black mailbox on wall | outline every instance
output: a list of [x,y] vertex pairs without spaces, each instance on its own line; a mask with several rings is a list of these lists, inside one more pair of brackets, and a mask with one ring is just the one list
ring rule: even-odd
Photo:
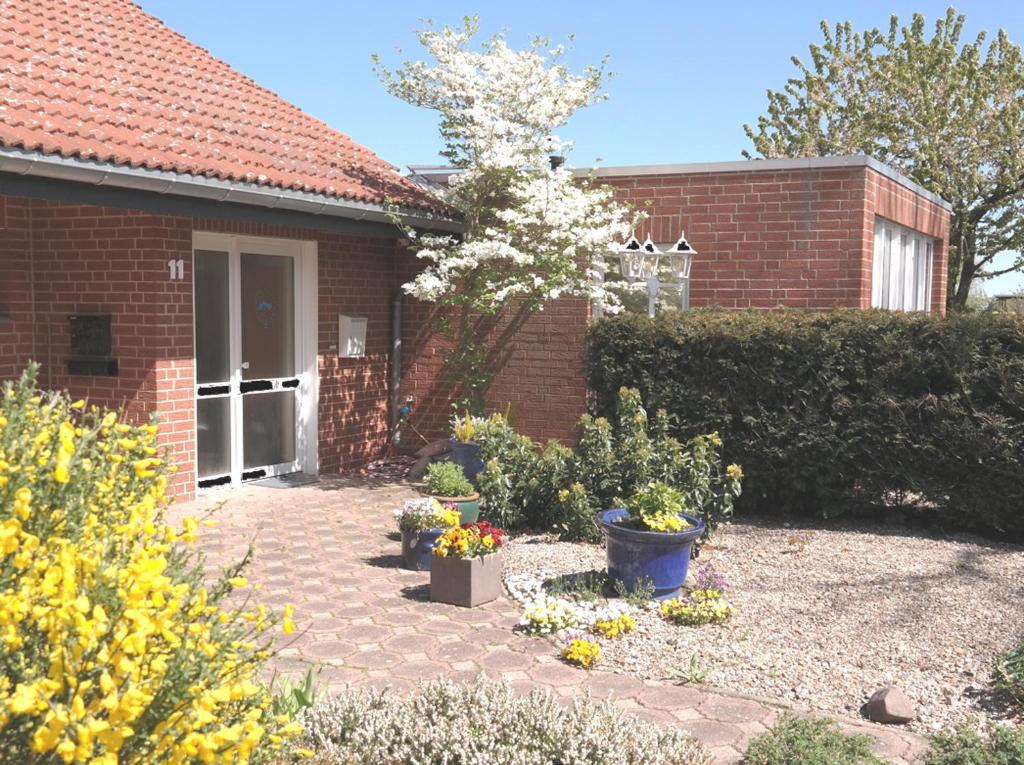
[[71,347],[71,358],[66,360],[69,375],[117,376],[118,372],[117,360],[110,358],[112,347],[111,314],[77,314],[69,316]]

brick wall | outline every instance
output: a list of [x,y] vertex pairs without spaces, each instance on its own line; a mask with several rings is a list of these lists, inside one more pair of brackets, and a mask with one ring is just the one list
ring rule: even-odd
[[[123,408],[137,421],[156,413],[161,422],[161,444],[181,470],[171,483],[171,495],[190,498],[194,485],[195,445],[191,242],[194,229],[317,241],[319,274],[320,454],[321,471],[329,473],[360,465],[384,452],[388,434],[388,353],[390,342],[390,300],[397,288],[395,244],[390,240],[340,235],[304,229],[238,223],[1,196],[0,254],[4,277],[0,285],[0,314],[10,312],[15,322],[0,326],[0,380],[15,376],[32,357],[41,364],[40,382],[44,387],[68,389],[72,395],[106,406]],[[70,351],[68,315],[75,313],[111,313],[114,350],[120,369],[117,377],[68,376],[64,362]],[[368,316],[367,355],[365,359],[339,359],[330,346],[337,346],[337,314]],[[185,260],[185,280],[170,281],[166,261],[179,258]]]
[[[757,170],[754,162],[750,170],[610,176],[600,179],[617,190],[616,197],[649,214],[640,238],[649,233],[656,242],[672,243],[683,228],[698,253],[692,267],[690,292],[692,307],[713,305],[729,308],[763,308],[788,307],[824,310],[836,307],[864,308],[870,305],[874,217],[876,213],[944,240],[948,237],[948,212],[867,166]],[[935,254],[934,310],[944,310],[945,282],[945,247],[940,245]]]
[[28,267],[30,235],[31,208],[27,200],[5,198],[0,195],[0,380],[12,378],[19,374],[31,356],[33,344],[32,331],[32,306],[31,273]]
[[946,309],[948,270],[948,242],[950,222],[950,212],[937,205],[871,168],[867,168],[865,175],[864,214],[862,224],[862,254],[861,269],[862,279],[868,286],[862,297],[860,307],[870,307],[872,255],[874,246],[875,217],[882,217],[936,239],[933,257],[931,311],[944,313]]
[[[483,335],[495,352],[491,362],[497,374],[486,401],[488,411],[507,412],[518,431],[542,442],[552,438],[572,442],[575,438],[578,419],[585,410],[587,401],[585,339],[589,308],[586,300],[560,299],[522,322],[511,318],[483,329]],[[402,395],[413,395],[415,400],[410,422],[423,437],[409,432],[408,439],[414,444],[447,436],[453,385],[444,368],[444,358],[451,344],[437,328],[438,313],[432,306],[406,297],[403,301],[403,354]],[[403,282],[411,279],[419,265],[410,252],[401,259],[399,271]]]

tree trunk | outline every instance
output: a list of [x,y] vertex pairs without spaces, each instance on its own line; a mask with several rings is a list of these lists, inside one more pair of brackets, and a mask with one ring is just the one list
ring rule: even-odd
[[970,222],[968,215],[965,211],[954,211],[947,251],[949,259],[948,269],[949,279],[949,289],[947,293],[947,309],[955,311],[963,310],[966,306],[977,267],[975,260],[976,250],[976,226]]

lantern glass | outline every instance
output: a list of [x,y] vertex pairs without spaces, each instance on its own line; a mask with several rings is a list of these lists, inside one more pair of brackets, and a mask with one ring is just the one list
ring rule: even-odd
[[670,256],[670,268],[674,279],[681,280],[689,279],[693,256],[692,251],[683,253],[672,253]]
[[640,251],[638,252],[620,252],[619,255],[621,272],[624,278],[633,281],[645,280],[656,275],[660,256]]

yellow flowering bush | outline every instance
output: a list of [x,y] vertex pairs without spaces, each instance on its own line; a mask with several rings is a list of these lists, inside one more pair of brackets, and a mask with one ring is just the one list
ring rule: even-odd
[[567,643],[562,654],[564,659],[570,663],[585,668],[590,668],[596,664],[600,659],[601,655],[601,647],[595,642],[579,638],[574,638]]
[[691,626],[723,622],[734,613],[734,609],[719,590],[712,589],[695,589],[686,596],[682,596],[664,601],[660,607],[662,615],[676,624]]
[[[34,366],[17,383],[5,382],[0,397],[0,762],[97,765],[223,763],[243,765],[299,731],[297,725],[271,717],[269,692],[258,682],[278,619],[261,606],[226,607],[225,598],[247,582],[240,575],[246,560],[227,570],[213,586],[203,587],[202,556],[192,547],[200,522],[189,518],[179,530],[164,523],[166,468],[157,448],[157,427],[120,422],[117,414],[72,401],[64,394],[36,392]],[[290,612],[284,615],[286,629],[291,627]]]

